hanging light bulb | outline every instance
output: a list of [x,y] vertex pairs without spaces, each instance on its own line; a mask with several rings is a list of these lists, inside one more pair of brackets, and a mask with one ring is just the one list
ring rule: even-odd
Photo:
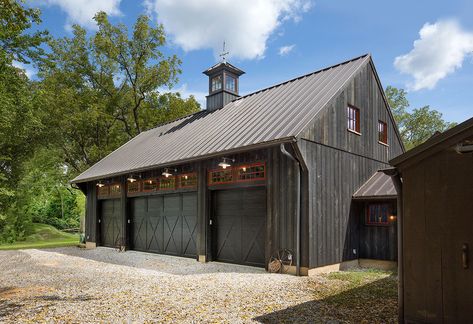
[[220,167],[224,169],[226,169],[226,168],[231,166],[230,161],[233,162],[235,161],[232,159],[230,159],[223,157],[221,162],[217,165]]
[[162,174],[164,176],[167,178],[173,175],[170,173],[168,168],[166,168]]
[[100,188],[106,186],[101,182],[103,181],[99,181],[97,184],[97,188],[98,186]]
[[131,184],[132,183],[136,181],[136,178],[132,175],[131,175],[127,178],[127,182],[128,180]]

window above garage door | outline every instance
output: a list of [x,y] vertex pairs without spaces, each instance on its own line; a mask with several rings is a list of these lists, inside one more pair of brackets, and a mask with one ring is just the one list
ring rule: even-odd
[[239,165],[231,167],[214,169],[208,172],[208,182],[209,186],[242,182],[261,181],[266,180],[266,167],[265,162],[256,162],[251,164]]

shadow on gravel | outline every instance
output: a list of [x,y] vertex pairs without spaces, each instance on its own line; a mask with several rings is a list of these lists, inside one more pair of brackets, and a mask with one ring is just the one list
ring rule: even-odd
[[11,302],[5,299],[3,295],[6,294],[15,289],[15,287],[0,287],[0,319],[16,312],[22,307],[22,305],[17,303]]
[[263,268],[229,264],[216,262],[200,263],[195,259],[190,258],[165,255],[135,251],[130,251],[120,252],[116,249],[103,247],[98,247],[95,249],[88,250],[75,247],[69,247],[67,248],[43,249],[40,251],[52,252],[70,256],[78,257],[89,260],[111,264],[155,271],[173,275],[189,275],[219,273],[237,273],[260,274],[267,274]]
[[75,297],[69,298],[71,297],[61,297],[57,295],[44,295],[40,296],[37,296],[33,298],[38,300],[55,301],[68,301],[72,302],[77,301],[88,301],[95,300],[98,298],[92,298],[94,297],[84,295],[80,295]]
[[320,323],[339,323],[339,321],[357,323],[397,323],[397,296],[389,292],[391,287],[397,283],[393,278],[387,277],[356,288],[351,289],[329,296],[304,303],[278,311],[252,318],[259,323]]

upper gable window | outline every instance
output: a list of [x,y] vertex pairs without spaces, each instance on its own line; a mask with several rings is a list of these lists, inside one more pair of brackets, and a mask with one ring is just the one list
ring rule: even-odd
[[211,88],[212,92],[223,89],[222,88],[222,76],[220,75],[213,77],[211,83]]
[[236,92],[236,80],[234,77],[227,74],[225,77],[225,90],[231,91],[232,92]]
[[348,129],[357,133],[360,133],[360,110],[354,106],[348,105],[347,108],[347,118],[348,126],[347,124]]
[[378,140],[380,143],[387,144],[387,125],[386,123],[382,121],[378,121]]

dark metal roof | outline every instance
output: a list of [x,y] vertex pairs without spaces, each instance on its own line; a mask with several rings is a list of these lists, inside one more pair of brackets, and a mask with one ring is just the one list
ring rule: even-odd
[[390,164],[397,167],[407,162],[414,163],[414,160],[420,160],[453,145],[454,145],[468,137],[473,135],[473,117],[464,122],[440,134],[436,134],[422,144],[391,160]]
[[377,171],[374,175],[357,190],[353,196],[354,199],[383,198],[397,198],[397,193],[394,184],[390,176],[386,175],[383,171]]
[[84,182],[126,173],[186,162],[232,152],[246,150],[264,145],[269,145],[284,141],[294,140],[326,105],[363,66],[371,60],[370,55],[364,55],[325,69],[308,74],[236,99],[222,108],[214,111],[202,111],[143,132],[110,154],[74,179],[72,182]]
[[245,73],[245,72],[231,64],[227,62],[220,62],[202,72],[204,74],[209,76],[217,72],[218,71],[225,69],[230,71],[235,74],[239,76]]

